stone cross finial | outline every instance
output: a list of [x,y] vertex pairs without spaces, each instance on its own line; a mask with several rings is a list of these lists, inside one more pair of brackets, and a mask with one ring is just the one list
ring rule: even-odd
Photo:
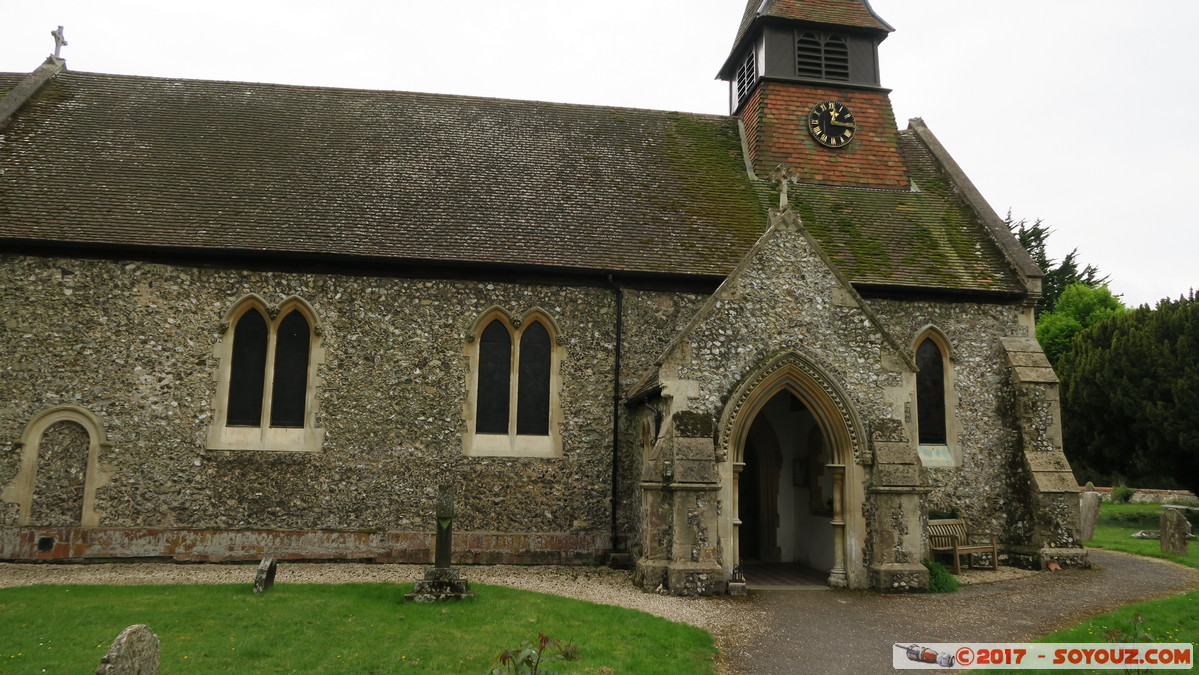
[[785,210],[789,208],[788,185],[794,181],[795,175],[791,168],[785,164],[779,164],[769,175],[770,180],[779,182],[780,188],[780,202],[779,206],[780,210]]
[[57,30],[50,32],[55,41],[55,45],[54,58],[60,58],[60,52],[62,47],[68,45],[68,43],[65,39],[63,32],[64,27],[60,25]]

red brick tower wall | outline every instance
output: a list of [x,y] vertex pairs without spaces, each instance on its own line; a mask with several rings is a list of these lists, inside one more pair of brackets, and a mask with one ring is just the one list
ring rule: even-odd
[[[803,183],[883,189],[910,189],[910,179],[898,147],[898,134],[893,110],[887,93],[879,91],[833,88],[763,80],[739,112],[744,125],[752,164],[758,177],[765,178],[779,164],[787,164]],[[807,131],[807,116],[814,106],[825,100],[837,100],[848,106],[856,117],[857,131],[854,140],[843,148],[831,149],[818,144]]]

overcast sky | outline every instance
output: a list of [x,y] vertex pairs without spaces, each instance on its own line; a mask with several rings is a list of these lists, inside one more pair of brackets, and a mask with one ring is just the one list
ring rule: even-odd
[[[1081,262],[1097,264],[1128,304],[1152,303],[1199,286],[1195,260],[1199,247],[1194,199],[1199,190],[1199,76],[1192,32],[1199,23],[1199,0],[872,0],[873,8],[897,30],[881,45],[882,84],[890,88],[898,121],[922,117],[1001,216],[1010,208],[1017,218],[1041,218],[1054,229],[1050,254],[1058,258],[1077,246]],[[65,24],[67,67],[79,71],[450,93],[727,114],[727,85],[712,79],[729,52],[745,0],[375,0],[210,0],[187,2],[156,0],[59,0],[52,2],[0,0],[0,71],[32,71],[53,48],[50,30]]]

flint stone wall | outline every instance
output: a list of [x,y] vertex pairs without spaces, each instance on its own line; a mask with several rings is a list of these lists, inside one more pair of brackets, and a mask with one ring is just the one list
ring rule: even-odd
[[[1020,440],[1014,408],[1014,393],[1004,358],[1001,337],[1030,337],[1023,308],[1016,304],[988,304],[961,302],[905,301],[873,298],[867,302],[896,340],[914,351],[916,339],[930,326],[936,327],[951,344],[950,366],[953,370],[956,425],[961,462],[957,467],[925,467],[925,471],[931,491],[926,500],[928,508],[948,511],[955,508],[974,529],[999,533],[1001,541],[1026,541],[1031,534],[1035,516],[1026,498],[1030,478],[1020,455]],[[909,422],[915,414],[914,402],[905,415]]]
[[38,453],[47,460],[45,467],[37,473],[32,499],[32,517],[47,525],[67,525],[78,524],[83,509],[85,478],[90,440],[87,431],[75,421],[56,422],[45,430]]
[[[432,531],[437,486],[450,477],[459,487],[459,531],[600,534],[609,531],[615,302],[611,289],[474,281],[430,280],[171,265],[146,262],[0,255],[0,296],[7,298],[0,341],[6,395],[0,403],[0,488],[16,476],[21,454],[15,444],[29,418],[51,406],[72,402],[98,415],[113,446],[98,462],[113,477],[96,492],[101,527]],[[239,300],[252,292],[275,304],[294,294],[308,302],[317,314],[327,360],[320,368],[316,426],[328,432],[320,453],[209,451],[205,446],[217,383],[215,351],[223,315]],[[464,345],[473,321],[493,304],[518,315],[538,306],[556,321],[565,354],[561,374],[563,457],[554,459],[472,458],[461,453],[469,369]],[[643,303],[658,310],[630,310],[644,319],[630,323],[638,337],[654,333],[659,309],[667,316],[686,310],[660,298]],[[0,525],[16,525],[18,514],[14,504],[0,504]],[[653,362],[628,340],[625,351],[632,363]]]
[[[1199,498],[1192,492],[1184,490],[1148,489],[1134,488],[1135,491],[1129,500],[1130,503],[1149,503],[1164,504],[1177,501],[1182,502],[1199,502]],[[1112,500],[1112,487],[1096,487],[1095,491],[1099,494],[1102,501],[1107,502]]]
[[[650,372],[669,344],[686,326],[707,298],[705,294],[625,289],[623,304],[623,340],[621,390],[623,395]],[[621,405],[617,520],[622,546],[635,546],[641,539],[642,501],[640,484],[646,450],[642,444],[642,421]]]
[[695,326],[686,339],[685,347],[674,357],[678,379],[699,382],[698,395],[687,401],[689,410],[719,415],[729,395],[743,376],[778,352],[795,351],[811,359],[845,389],[867,428],[872,420],[892,419],[893,407],[880,394],[885,389],[902,387],[903,379],[899,364],[883,363],[890,347],[867,314],[843,288],[804,234],[781,229],[757,251],[753,266],[746,267],[730,292],[716,301],[707,317]]

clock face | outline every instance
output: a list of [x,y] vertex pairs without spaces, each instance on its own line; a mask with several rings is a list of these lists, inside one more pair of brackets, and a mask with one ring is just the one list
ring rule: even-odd
[[812,136],[818,143],[831,148],[841,148],[847,145],[853,138],[857,130],[855,118],[850,110],[845,104],[835,101],[825,101],[816,105],[808,115],[808,129]]

